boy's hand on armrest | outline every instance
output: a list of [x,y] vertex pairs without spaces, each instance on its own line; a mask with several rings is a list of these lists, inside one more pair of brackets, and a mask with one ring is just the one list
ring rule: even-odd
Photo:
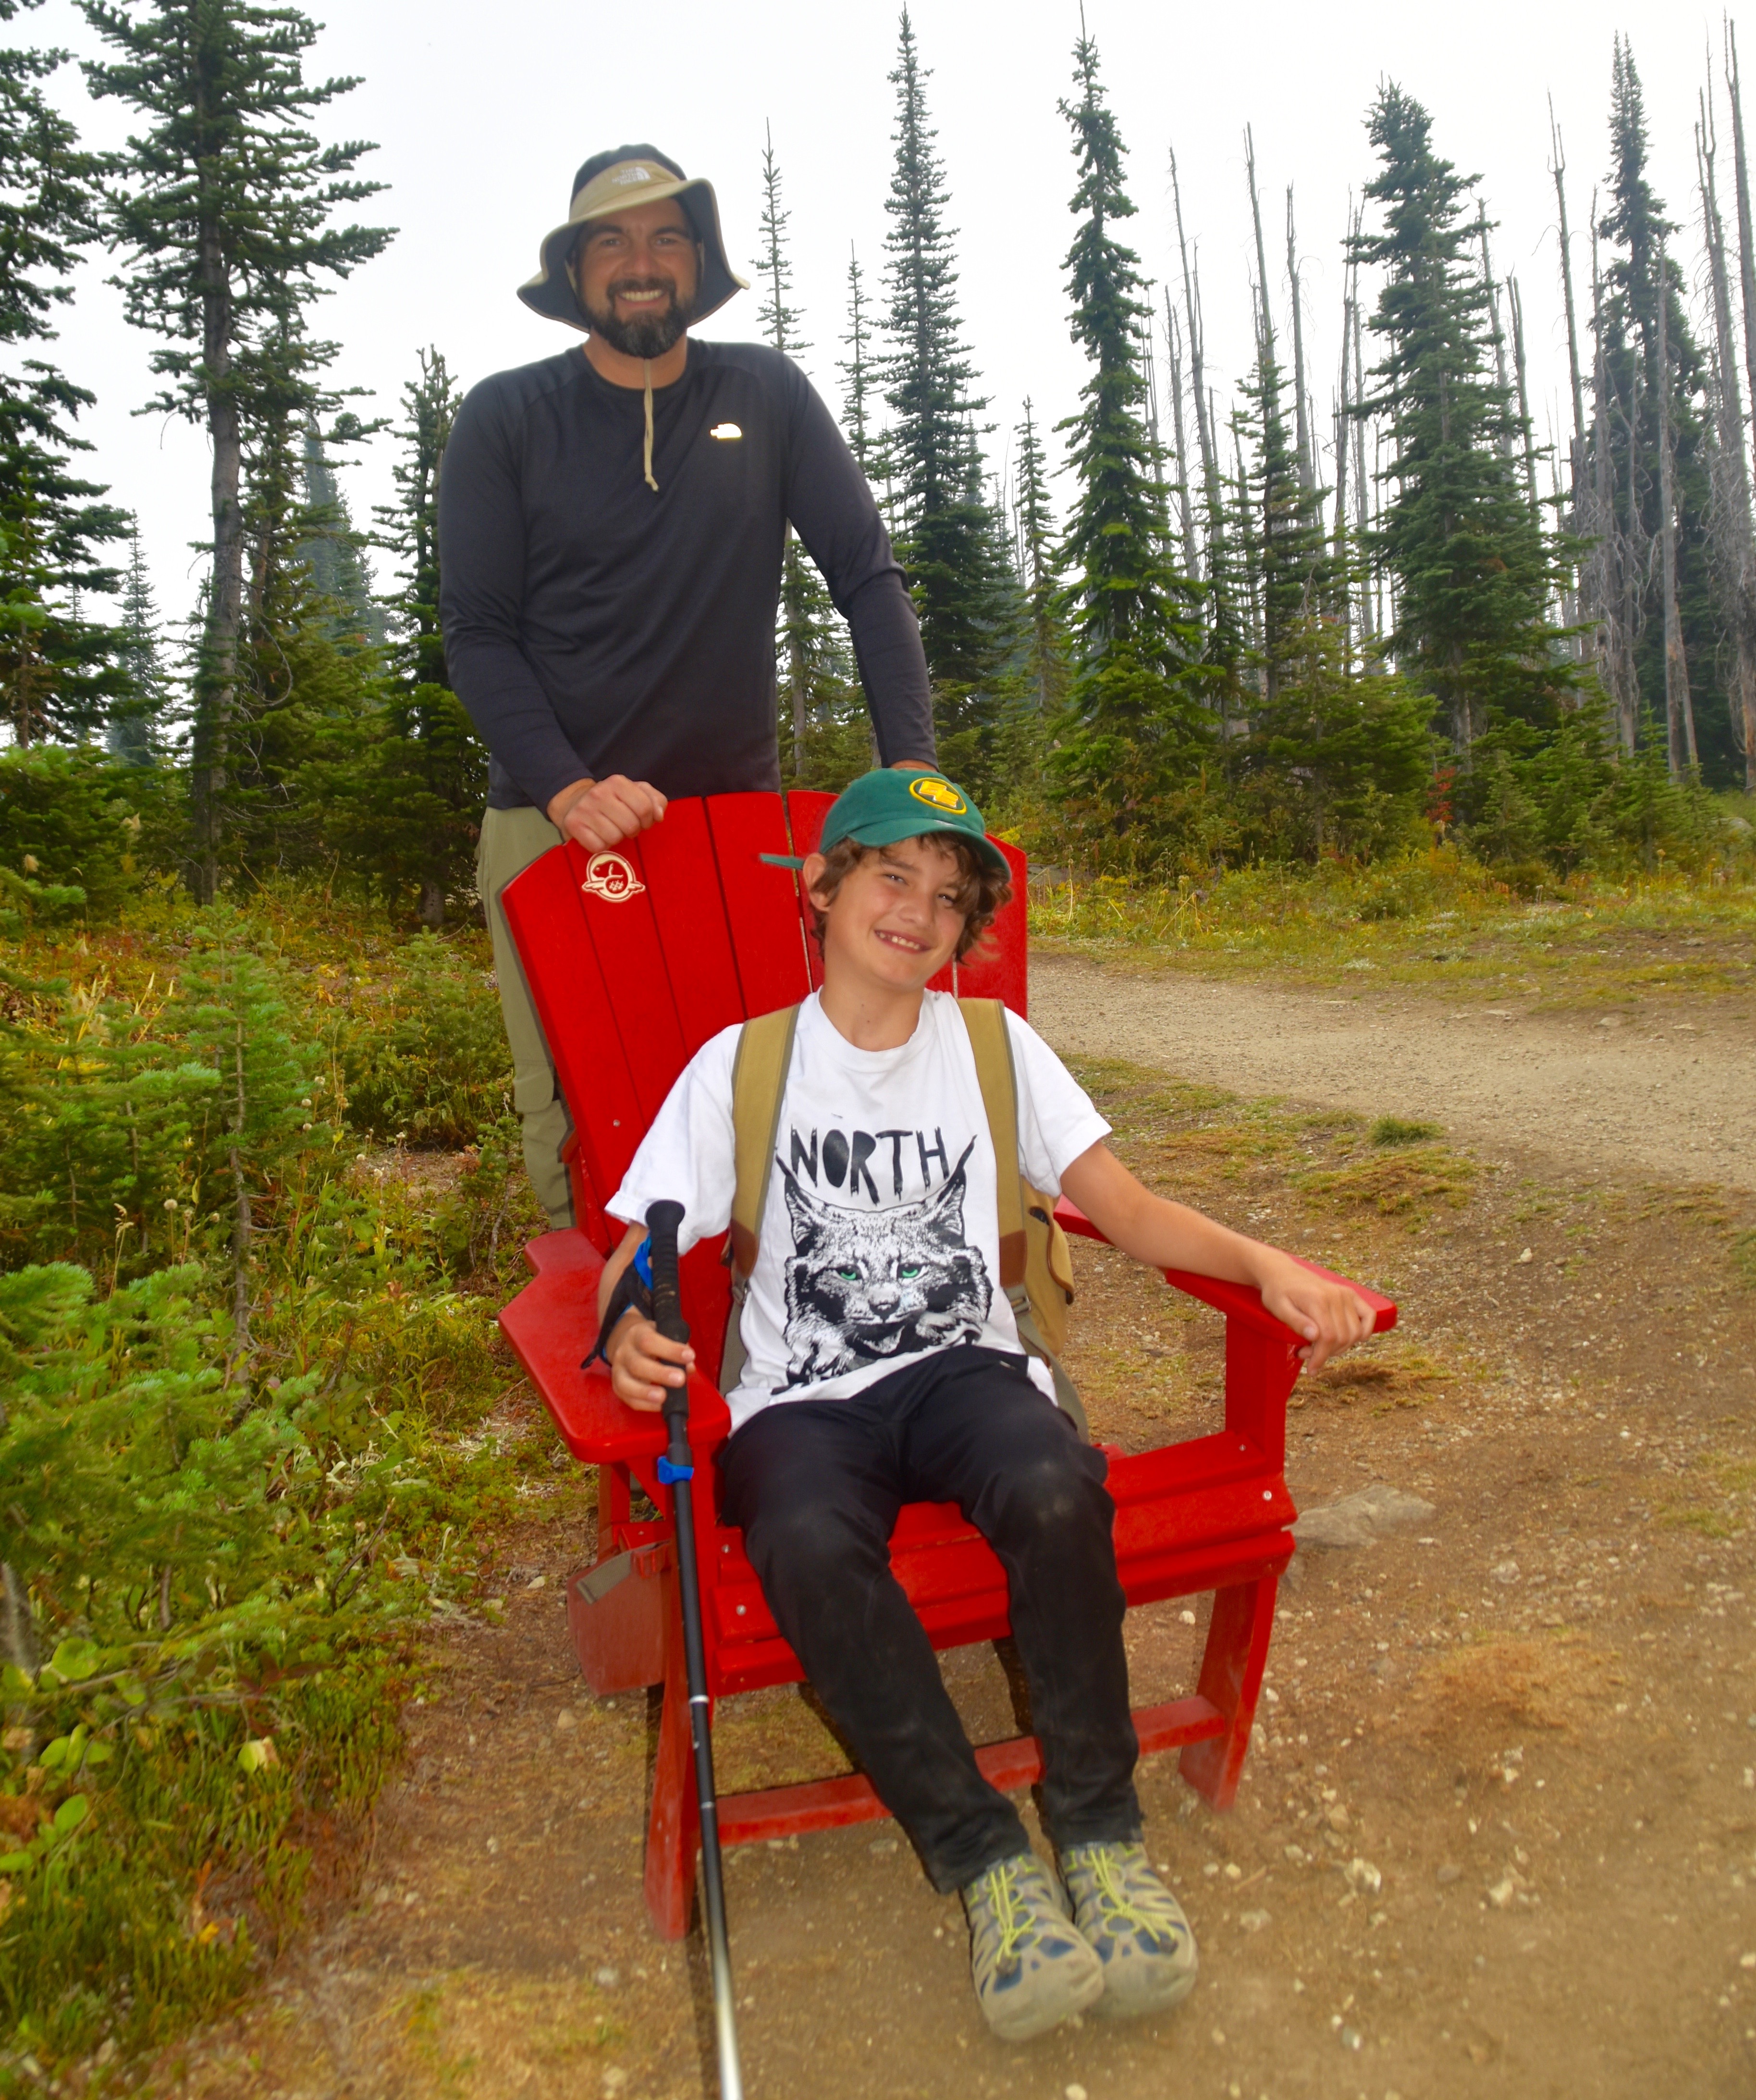
[[653,1324],[631,1309],[619,1321],[606,1352],[610,1364],[612,1389],[626,1405],[640,1411],[655,1411],[663,1406],[667,1390],[682,1387],[696,1359],[692,1346],[665,1339]]
[[1265,1309],[1304,1339],[1299,1353],[1306,1368],[1313,1370],[1373,1332],[1375,1316],[1352,1286],[1313,1274],[1287,1254],[1225,1228],[1196,1211],[1152,1195],[1101,1141],[1070,1163],[1061,1176],[1062,1189],[1118,1249],[1154,1268],[1185,1271],[1254,1286],[1261,1291]]
[[1261,1271],[1256,1281],[1265,1309],[1304,1339],[1306,1345],[1297,1352],[1305,1369],[1315,1371],[1333,1356],[1368,1338],[1374,1331],[1375,1315],[1362,1298],[1348,1285],[1313,1273],[1280,1250],[1251,1243],[1257,1250]]
[[[626,1405],[642,1411],[655,1411],[663,1406],[666,1389],[681,1387],[696,1360],[693,1347],[666,1340],[650,1320],[631,1307],[621,1314],[612,1333],[604,1339],[604,1353],[610,1369],[612,1389]],[[601,1274],[598,1300],[598,1318],[604,1318],[616,1286],[646,1236],[645,1226],[631,1223]]]

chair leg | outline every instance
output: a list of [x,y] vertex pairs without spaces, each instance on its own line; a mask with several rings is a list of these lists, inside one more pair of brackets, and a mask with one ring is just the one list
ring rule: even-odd
[[699,1812],[694,1780],[693,1752],[680,1613],[677,1599],[675,1572],[666,1577],[669,1587],[664,1695],[656,1752],[645,1868],[645,1893],[650,1918],[660,1937],[673,1940],[686,1936],[691,1912],[695,1861],[699,1843]]
[[1197,1689],[1227,1718],[1224,1733],[1184,1748],[1179,1766],[1184,1779],[1217,1811],[1232,1806],[1246,1754],[1273,1622],[1278,1577],[1273,1575],[1217,1591]]

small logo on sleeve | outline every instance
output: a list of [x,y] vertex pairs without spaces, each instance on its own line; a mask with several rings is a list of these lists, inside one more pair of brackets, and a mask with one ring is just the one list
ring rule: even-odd
[[723,421],[712,427],[708,434],[712,439],[721,441],[734,441],[741,439],[743,434],[738,425],[730,421]]
[[962,815],[967,811],[968,805],[955,788],[946,780],[935,776],[927,775],[911,779],[908,791],[916,799],[941,813],[951,815]]
[[646,886],[637,876],[630,862],[619,854],[602,850],[590,856],[581,890],[611,902],[622,903],[644,892]]

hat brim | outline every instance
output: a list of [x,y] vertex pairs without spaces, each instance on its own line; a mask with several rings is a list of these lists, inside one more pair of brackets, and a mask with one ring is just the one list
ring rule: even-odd
[[953,824],[925,824],[904,818],[876,820],[837,836],[849,837],[863,846],[876,848],[930,835],[961,840],[968,845],[992,873],[1009,880],[1013,871],[1003,852],[984,834],[978,834]]
[[[686,199],[685,207],[704,251],[700,280],[690,315],[691,325],[717,311],[748,284],[729,267],[715,197],[711,183],[701,178],[649,183],[642,188],[638,201],[643,205],[675,197]],[[518,289],[518,298],[535,312],[589,333],[591,324],[579,301],[567,266],[586,218],[570,219],[545,235],[540,247],[539,272]]]

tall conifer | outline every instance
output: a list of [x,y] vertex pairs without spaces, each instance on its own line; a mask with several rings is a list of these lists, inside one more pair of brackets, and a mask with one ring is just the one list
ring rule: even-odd
[[153,363],[169,383],[154,405],[205,425],[212,449],[213,575],[202,660],[196,685],[192,756],[193,889],[208,900],[218,886],[240,691],[240,652],[245,614],[243,474],[247,426],[262,401],[288,383],[305,310],[325,287],[382,249],[390,229],[333,223],[335,213],[383,188],[351,173],[368,147],[359,141],[325,147],[307,127],[315,114],[358,82],[344,77],[313,84],[304,77],[302,55],[317,40],[318,27],[296,9],[249,6],[245,0],[146,0],[137,7],[79,0],[86,19],[117,56],[85,68],[92,93],[125,101],[147,120],[133,142],[124,185],[113,196],[112,232],[130,260],[120,281],[128,320],[164,340]]
[[[127,535],[130,523],[123,511],[100,500],[107,492],[73,472],[73,455],[91,448],[71,427],[94,397],[51,363],[29,355],[0,376],[0,715],[20,744],[49,737],[77,739],[100,726],[127,686],[116,659],[117,633],[81,615],[81,597],[115,590],[119,577],[98,550]],[[0,50],[0,343],[14,351],[55,339],[52,317],[73,293],[68,281],[82,249],[99,237],[99,158],[80,149],[73,126],[52,107],[40,86],[65,61],[64,51],[20,47]],[[16,18],[18,0],[0,0],[0,22]]]
[[1061,584],[1043,448],[1034,420],[1033,403],[1026,398],[1023,420],[1017,431],[1017,456],[1015,501],[1018,569],[1028,607],[1027,682],[1038,710],[1046,718],[1057,717],[1064,704],[1067,686],[1066,638],[1061,611]]
[[1193,663],[1200,635],[1186,608],[1190,588],[1171,568],[1164,496],[1141,417],[1145,390],[1139,360],[1141,322],[1149,318],[1136,255],[1118,239],[1116,228],[1136,210],[1123,189],[1123,146],[1099,78],[1096,46],[1083,33],[1074,52],[1078,99],[1059,105],[1072,130],[1079,180],[1071,203],[1079,226],[1066,260],[1073,334],[1091,364],[1079,415],[1061,426],[1070,433],[1069,461],[1079,492],[1063,545],[1075,655],[1070,721],[1053,766],[1074,818],[1135,863],[1152,853],[1175,817],[1170,801],[1195,772],[1210,730]]
[[990,763],[1001,707],[995,683],[1011,648],[995,521],[985,495],[976,421],[987,402],[973,393],[974,373],[958,313],[953,235],[946,221],[950,197],[924,98],[929,72],[921,64],[907,9],[900,17],[898,68],[889,77],[898,94],[894,165],[887,209],[885,395],[893,419],[886,436],[887,457],[894,474],[898,552],[910,573],[933,693],[941,758],[980,791]]
[[1497,721],[1546,722],[1571,678],[1551,660],[1558,651],[1545,608],[1557,580],[1549,550],[1528,506],[1507,440],[1518,424],[1508,394],[1490,369],[1492,315],[1474,249],[1480,224],[1464,215],[1470,184],[1432,150],[1428,112],[1395,84],[1386,84],[1372,108],[1368,130],[1383,165],[1365,195],[1383,210],[1383,229],[1358,233],[1349,243],[1352,258],[1385,275],[1372,328],[1383,346],[1375,390],[1352,404],[1354,416],[1382,415],[1392,439],[1392,488],[1371,549],[1396,580],[1395,625],[1389,641],[1400,666],[1431,692],[1461,752]]

